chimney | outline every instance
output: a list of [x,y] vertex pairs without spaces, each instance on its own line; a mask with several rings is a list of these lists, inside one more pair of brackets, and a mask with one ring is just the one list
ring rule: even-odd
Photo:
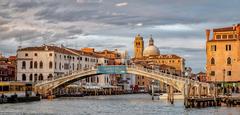
[[49,46],[45,45],[45,51],[48,51],[48,47]]
[[240,39],[240,24],[237,24],[236,29],[237,38]]
[[210,37],[210,29],[206,29],[206,40],[209,41]]

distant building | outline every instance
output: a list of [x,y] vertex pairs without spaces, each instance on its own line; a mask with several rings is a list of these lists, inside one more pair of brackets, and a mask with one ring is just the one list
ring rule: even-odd
[[[142,38],[139,34],[135,37],[134,44],[134,58],[132,58],[133,63],[135,64],[139,64],[145,67],[150,67],[154,68],[159,66],[159,68],[158,69],[163,72],[170,74],[174,74],[182,77],[185,69],[185,59],[181,57],[174,54],[160,54],[160,52],[158,48],[154,45],[154,41],[152,37],[152,35],[149,39],[148,45],[145,49],[144,46],[143,36]],[[136,84],[141,85],[139,86],[144,86],[146,90],[149,86],[149,82],[150,84],[152,80],[144,77],[142,76],[136,76]]]
[[198,81],[205,82],[207,81],[206,77],[206,73],[202,72],[200,72],[196,74]]
[[15,56],[11,56],[7,58],[5,57],[1,54],[0,59],[0,81],[15,81],[16,79],[16,58]]
[[[220,28],[216,28],[211,31],[210,29],[206,30],[206,71],[207,81],[210,82],[215,82],[215,81],[219,83],[227,82],[229,84],[235,85],[240,82],[240,31],[240,24],[239,24],[228,27]],[[212,35],[209,34],[213,33],[212,34]]]
[[4,62],[0,62],[0,81],[15,81],[16,80],[15,77],[15,66],[11,64]]
[[[108,59],[108,65],[124,65],[128,64],[130,59],[127,51],[119,51],[118,49],[112,50],[114,51],[106,50],[106,49],[102,51],[95,51],[95,49],[93,48],[82,48],[81,51],[84,52],[88,53],[93,54],[100,57],[104,57]],[[109,75],[100,75],[98,76],[103,76],[107,77],[107,81],[108,79],[111,83],[111,85],[122,85],[124,90],[129,90],[131,85],[135,85],[135,82],[132,81],[135,81],[135,77],[131,77],[133,76],[129,74],[116,75],[118,74],[111,74]],[[100,62],[97,63],[101,64]]]

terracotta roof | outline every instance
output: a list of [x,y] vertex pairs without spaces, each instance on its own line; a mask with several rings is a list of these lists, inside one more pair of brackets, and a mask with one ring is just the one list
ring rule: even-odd
[[109,59],[106,57],[105,57],[98,55],[94,52],[95,53],[89,52],[85,52],[81,50],[72,49],[70,48],[66,48],[73,51],[79,54],[80,55],[89,56],[99,58],[105,58]]
[[173,54],[169,54],[165,55],[160,55],[160,58],[182,58],[180,56]]
[[9,56],[10,57],[8,59],[12,60],[16,60],[16,56]]
[[14,65],[4,62],[0,62],[0,66],[7,66],[14,67]]
[[231,25],[231,27],[217,28],[213,29],[213,32],[219,32],[230,31],[234,31],[235,30]]
[[58,47],[57,46],[43,45],[44,46],[36,47],[28,47],[19,49],[18,51],[52,51],[65,54],[72,55],[77,55],[69,51],[64,48]]

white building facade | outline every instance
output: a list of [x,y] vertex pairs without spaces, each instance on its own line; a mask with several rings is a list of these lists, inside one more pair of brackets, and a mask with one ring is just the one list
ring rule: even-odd
[[[17,51],[17,79],[18,81],[27,82],[34,82],[34,83],[43,81],[44,80],[50,80],[63,76],[68,73],[82,69],[86,68],[90,68],[97,65],[107,65],[108,63],[108,59],[103,57],[101,57],[94,55],[90,55],[80,51],[68,48],[62,47],[64,46],[59,47],[51,45],[42,45],[44,46],[22,48]],[[76,83],[80,83],[84,85],[91,85],[108,86],[111,84],[109,75],[97,75],[99,76],[94,76],[84,79]]]

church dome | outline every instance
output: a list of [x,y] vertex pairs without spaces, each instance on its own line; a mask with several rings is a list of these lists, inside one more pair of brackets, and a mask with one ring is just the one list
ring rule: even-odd
[[159,49],[155,46],[154,45],[154,41],[152,37],[152,35],[149,40],[149,45],[145,48],[143,52],[143,56],[156,56],[160,55],[160,53]]
[[145,48],[143,52],[143,56],[155,56],[160,55],[160,53],[159,49],[155,46],[149,46]]

